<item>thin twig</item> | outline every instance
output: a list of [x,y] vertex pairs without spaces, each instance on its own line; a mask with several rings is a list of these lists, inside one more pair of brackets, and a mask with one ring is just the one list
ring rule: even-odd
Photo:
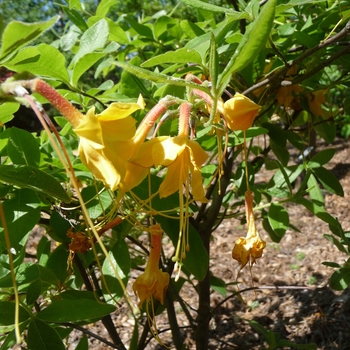
[[76,329],[84,333],[85,334],[90,336],[111,347],[115,349],[122,350],[123,350],[126,348],[112,343],[98,335],[82,327],[69,322],[64,322],[66,323],[60,323],[58,324],[62,325]]
[[277,81],[282,80],[285,75],[291,67],[301,62],[306,58],[310,56],[316,52],[336,42],[342,38],[350,33],[350,20],[341,31],[332,37],[322,42],[306,51],[301,55],[292,61],[286,66],[276,73],[273,73],[271,76],[256,84],[255,84],[243,92],[242,93],[243,95],[247,95],[251,92],[259,88]]

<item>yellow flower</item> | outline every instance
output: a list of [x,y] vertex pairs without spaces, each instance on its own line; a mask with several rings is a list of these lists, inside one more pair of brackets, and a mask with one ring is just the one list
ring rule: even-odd
[[237,93],[232,98],[228,100],[223,104],[222,101],[218,101],[218,110],[224,117],[227,123],[228,129],[229,127],[232,131],[243,130],[248,130],[252,125],[256,116],[258,115],[258,112],[261,107],[245,96],[241,94]]
[[278,104],[281,106],[285,107],[286,110],[296,110],[300,109],[299,96],[300,92],[302,92],[302,88],[297,84],[292,85],[282,86],[276,91],[276,96]]
[[158,223],[150,228],[151,240],[151,249],[148,261],[145,270],[135,281],[133,285],[134,293],[139,297],[140,301],[138,305],[140,308],[145,300],[147,303],[152,301],[152,296],[158,300],[163,305],[166,291],[168,287],[170,278],[169,274],[159,269],[159,263],[161,251],[162,229]]
[[253,201],[254,195],[249,189],[245,194],[246,210],[246,215],[248,230],[247,236],[238,238],[232,251],[232,255],[233,259],[237,260],[241,265],[241,269],[250,261],[250,266],[254,264],[256,260],[262,256],[263,250],[266,246],[266,242],[261,239],[255,225],[253,210]]
[[193,198],[198,201],[207,202],[202,184],[201,167],[208,157],[207,153],[203,150],[197,142],[189,140],[186,136],[180,136],[172,137],[164,136],[153,139],[141,145],[135,157],[130,160],[130,161],[147,168],[151,167],[152,165],[157,166],[161,165],[168,168],[167,173],[159,189],[159,195],[162,199],[178,191],[182,193],[183,183],[188,190],[191,185]]
[[103,181],[111,190],[115,190],[120,182],[121,178],[124,177],[126,170],[126,164],[128,152],[122,152],[123,146],[128,145],[128,141],[134,136],[136,130],[135,126],[136,120],[130,116],[136,111],[144,108],[144,103],[141,95],[136,103],[112,103],[106,110],[99,114],[95,114],[95,109],[91,108],[83,118],[78,123],[74,130],[80,138],[79,153],[81,160],[89,169],[97,179]]
[[325,118],[326,114],[325,112],[322,108],[322,104],[326,102],[326,96],[327,90],[320,90],[312,93],[309,93],[306,95],[307,97],[309,108],[312,114],[316,117],[320,116]]

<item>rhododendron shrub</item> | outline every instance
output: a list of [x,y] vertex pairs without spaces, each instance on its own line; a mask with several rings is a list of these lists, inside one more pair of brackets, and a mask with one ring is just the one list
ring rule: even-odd
[[[332,147],[318,152],[316,140],[322,139],[331,145],[337,132],[344,130],[349,105],[346,91],[349,45],[338,45],[350,31],[345,19],[350,5],[343,2],[333,6],[317,1],[291,1],[239,2],[236,8],[194,0],[183,0],[172,12],[162,11],[150,16],[142,16],[138,13],[114,14],[112,1],[101,1],[92,13],[84,10],[81,2],[71,1],[61,7],[66,16],[33,23],[12,21],[2,31],[0,68],[6,72],[0,86],[0,194],[0,350],[12,348],[16,343],[27,349],[64,349],[70,346],[70,335],[75,329],[84,332],[76,349],[89,349],[88,338],[96,337],[101,344],[118,349],[141,349],[158,344],[169,348],[184,349],[191,337],[199,350],[209,349],[209,343],[219,347],[220,340],[211,338],[211,320],[217,317],[214,306],[218,299],[245,298],[247,280],[249,289],[270,242],[280,242],[296,226],[289,222],[288,202],[305,208],[329,225],[330,233],[325,236],[342,251],[348,252],[348,239],[338,220],[325,211],[324,191],[343,196],[343,188],[327,166],[336,151]],[[219,227],[225,219],[245,228],[246,235],[234,230],[231,241],[233,279],[225,280],[213,275],[211,246],[220,233]],[[24,107],[30,109],[43,127],[34,133],[14,125]],[[329,281],[334,289],[345,289],[349,282],[348,266],[328,264],[336,269]],[[66,31],[49,44],[42,35],[62,22]],[[115,326],[126,316],[134,331],[128,340],[121,336],[122,330]],[[265,332],[270,348],[282,348],[285,344],[278,334]],[[94,334],[89,325],[102,321],[109,338]],[[262,169],[272,170],[271,178],[262,184],[254,180]],[[188,290],[199,295],[195,301],[184,301],[182,292]],[[181,307],[186,322],[176,314]],[[193,13],[189,18],[182,18],[184,13]],[[302,348],[317,348],[313,343]]]

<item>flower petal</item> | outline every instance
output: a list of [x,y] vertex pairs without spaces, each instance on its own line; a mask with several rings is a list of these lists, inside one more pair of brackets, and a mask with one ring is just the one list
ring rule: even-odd
[[[89,169],[95,177],[99,180],[103,181],[106,185],[110,187],[112,191],[116,189],[120,181],[121,175],[121,169],[125,171],[124,168],[124,164],[118,160],[118,157],[106,156],[103,150],[95,148],[93,143],[89,142],[89,140],[82,138],[79,145],[79,153],[81,160]],[[111,158],[113,158],[114,163],[111,162]]]
[[127,164],[126,162],[126,172],[124,176],[121,181],[120,186],[121,190],[125,193],[129,191],[133,188],[137,186],[145,179],[148,174],[149,169],[139,165],[128,162]]
[[186,145],[186,139],[182,137],[167,137],[159,143],[155,143],[154,148],[153,146],[152,153],[153,157],[155,166],[161,165],[166,166],[170,165],[178,156],[184,149]]
[[[159,194],[160,198],[164,198],[178,191],[179,191],[186,179],[186,178],[187,177],[183,178],[183,173],[181,170],[182,168],[181,163],[181,159],[177,159],[177,160],[168,166],[167,174],[166,174],[165,178],[161,184],[159,188]],[[187,175],[188,177],[188,172]]]
[[154,146],[162,142],[168,138],[168,136],[161,136],[163,137],[158,137],[150,140],[142,144],[141,145],[137,151],[135,156],[130,159],[130,162],[138,164],[144,167],[150,168],[153,164],[157,164],[153,157],[153,150]]
[[187,146],[190,148],[191,152],[191,160],[194,161],[196,166],[201,167],[205,162],[208,158],[208,155],[196,141],[187,140]]
[[116,120],[125,118],[133,113],[138,110],[143,109],[144,109],[145,105],[144,101],[141,95],[140,94],[138,101],[135,103],[127,103],[117,102],[113,103],[106,109],[101,113],[97,115],[98,119],[102,121]]
[[100,148],[102,148],[104,144],[103,142],[102,131],[100,124],[97,119],[95,115],[95,109],[93,106],[87,113],[84,118],[80,123],[78,127],[74,129],[75,133],[79,136],[95,143],[95,147]]
[[101,125],[102,132],[104,140],[113,141],[117,139],[124,141],[131,139],[134,135],[136,131],[136,121],[133,117],[129,116],[119,120],[102,120],[98,119]]

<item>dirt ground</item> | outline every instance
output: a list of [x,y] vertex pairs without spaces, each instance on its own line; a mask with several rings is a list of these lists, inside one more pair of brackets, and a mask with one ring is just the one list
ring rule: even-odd
[[[260,226],[259,231],[267,242],[267,246],[262,257],[252,271],[254,286],[259,288],[255,295],[252,291],[241,293],[247,304],[240,302],[237,298],[233,298],[221,305],[212,333],[215,338],[211,341],[210,349],[262,349],[267,344],[261,334],[252,329],[245,320],[255,320],[267,329],[280,334],[282,338],[301,344],[315,343],[318,349],[328,350],[335,349],[350,349],[350,294],[349,288],[339,293],[329,288],[328,281],[334,269],[321,264],[322,262],[329,261],[341,264],[349,257],[342,253],[331,243],[324,238],[323,234],[330,232],[327,224],[299,206],[288,205],[287,209],[290,217],[290,223],[300,230],[300,232],[289,230],[279,244],[273,243]],[[345,231],[350,231],[350,142],[343,140],[329,147],[338,149],[328,166],[341,182],[344,190],[344,198],[329,193],[325,195],[326,211],[337,217]],[[234,280],[236,272],[230,257],[233,242],[240,230],[230,222],[225,222],[215,236],[214,251],[218,251],[215,273],[222,273],[222,278],[227,282]],[[244,282],[240,286],[241,290],[252,285],[250,272],[246,269],[238,280]],[[213,299],[218,303],[222,298],[213,295]],[[328,148],[328,145],[320,145],[320,149]]]
[[[238,297],[235,283],[239,264],[231,259],[231,251],[235,241],[240,236],[245,236],[246,230],[245,225],[238,225],[238,220],[226,220],[214,234],[211,248],[213,256],[211,263],[213,274],[230,284],[225,297],[215,291],[211,298],[211,306],[215,316],[211,322],[209,349],[228,349],[255,350],[269,347],[266,340],[257,330],[251,327],[248,321],[256,321],[268,330],[279,334],[281,338],[300,344],[317,343],[317,349],[328,350],[336,349],[343,350],[350,350],[350,293],[348,289],[339,293],[329,288],[328,281],[334,269],[321,264],[326,260],[342,264],[348,257],[322,236],[329,232],[328,225],[301,207],[288,204],[287,208],[290,218],[290,223],[301,232],[289,230],[280,243],[273,243],[257,219],[259,232],[267,244],[263,256],[253,268],[251,275],[248,266],[241,272],[238,279],[242,298]],[[338,149],[328,166],[339,179],[344,189],[344,198],[327,193],[325,199],[327,212],[337,217],[345,231],[350,231],[350,141],[341,140],[333,145],[319,145],[319,149],[330,147]],[[123,341],[128,344],[132,336],[134,322],[126,307],[121,306],[112,318]],[[187,319],[180,304],[176,304],[177,318],[182,330],[185,345],[187,349],[195,349],[194,343]],[[169,348],[173,348],[167,317],[163,314],[157,317],[157,324],[161,339]],[[181,294],[192,317],[196,316],[197,295],[193,288],[182,288]],[[109,339],[106,331],[100,322],[87,328],[105,339]],[[67,350],[74,350],[82,334],[79,330],[71,334]],[[89,338],[89,350],[102,350],[111,348],[95,339]],[[145,349],[167,349],[152,339]],[[267,181],[270,175],[263,171],[258,181]],[[129,287],[130,295],[136,303],[136,299]],[[257,287],[256,292],[252,291],[252,286]],[[278,349],[291,349],[285,346]],[[130,277],[135,278],[140,272]],[[20,346],[12,349],[19,350]]]

